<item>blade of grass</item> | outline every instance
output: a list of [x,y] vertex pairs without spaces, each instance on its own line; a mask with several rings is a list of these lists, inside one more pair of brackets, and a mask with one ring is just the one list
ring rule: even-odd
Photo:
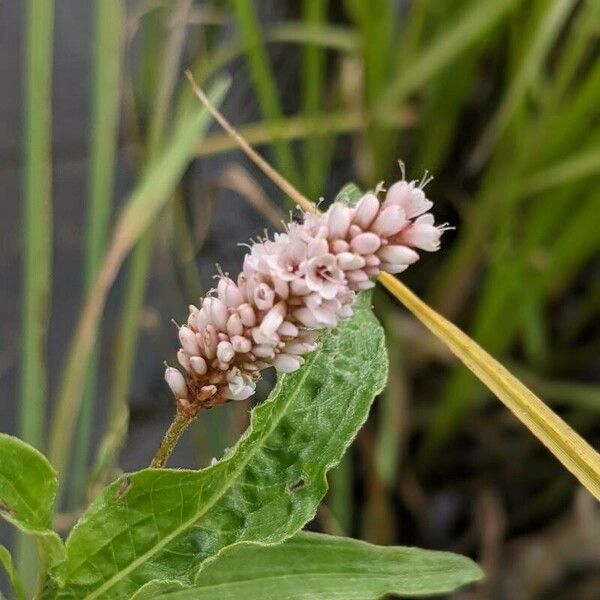
[[[47,378],[45,360],[46,335],[50,310],[52,254],[51,127],[54,1],[50,0],[29,0],[26,4],[26,44],[24,106],[25,135],[24,227],[23,231],[24,243],[22,329],[23,343],[21,364],[20,435],[22,439],[40,449],[44,446],[44,426],[46,419]],[[26,580],[35,584],[36,552],[35,543],[19,534],[17,553],[17,562],[20,573],[29,575]]]
[[535,31],[527,36],[529,45],[524,54],[517,70],[496,113],[482,135],[469,161],[469,168],[473,171],[477,170],[488,157],[502,132],[507,127],[514,112],[522,101],[534,83],[540,80],[540,74],[543,70],[546,58],[574,7],[576,0],[555,0],[549,8],[541,11],[540,20]]
[[422,301],[397,279],[384,272],[380,277],[382,284],[403,304],[437,337],[447,345],[450,349],[561,462],[596,499],[600,500],[600,455],[518,379],[462,331],[436,312]]
[[577,179],[586,178],[600,173],[600,148],[595,144],[591,149],[587,148],[580,153],[566,158],[545,168],[539,172],[533,174],[526,180],[524,192],[531,195],[546,191],[556,186],[560,186],[572,182]]
[[[207,110],[197,110],[191,113],[171,137],[163,152],[146,168],[140,181],[129,197],[114,227],[111,241],[101,268],[83,307],[69,350],[59,392],[58,401],[52,422],[50,446],[50,460],[59,472],[63,472],[71,441],[75,419],[78,414],[88,357],[92,347],[98,322],[105,304],[106,297],[124,260],[136,242],[168,200],[182,172],[193,155],[198,140],[208,128],[210,120]],[[221,102],[229,85],[227,80],[219,78],[211,88],[210,95],[217,104]]]
[[[94,20],[95,28],[93,48],[94,76],[92,100],[89,199],[87,216],[84,282],[84,288],[88,293],[97,274],[105,251],[111,213],[119,126],[120,88],[124,25],[124,14],[119,0],[96,0]],[[91,432],[96,398],[97,374],[100,346],[100,331],[91,354],[74,447],[71,480],[70,506],[77,506],[82,502],[85,490],[87,465],[91,448]]]
[[406,370],[404,351],[404,346],[400,337],[394,328],[393,318],[394,314],[394,307],[387,305],[382,317],[386,333],[390,368],[388,382],[379,402],[378,428],[374,450],[374,460],[378,474],[388,491],[392,489],[397,477],[402,451],[402,447],[408,427],[406,422],[408,393],[407,393]]
[[[305,117],[309,118],[317,116],[321,108],[325,68],[325,55],[321,47],[313,44],[305,44],[303,48],[302,75],[302,111]],[[331,154],[326,152],[323,136],[313,133],[307,137],[303,146],[303,157],[304,177],[308,195],[316,198],[318,193],[323,186],[323,181]],[[304,21],[307,27],[322,25],[326,16],[328,1],[324,0],[305,0],[303,4],[303,13]]]
[[[595,497],[600,500],[600,455],[539,398],[472,339],[421,300],[397,279],[388,273],[382,273],[377,280],[399,301],[405,306],[471,370],[503,403],[556,457]],[[187,75],[197,96],[223,128],[239,143],[240,147],[247,155],[280,189],[305,210],[313,212],[318,210],[310,201],[278,173],[237,133],[196,84],[188,70]]]
[[[451,150],[451,145],[454,141],[462,110],[476,85],[477,67],[482,57],[483,51],[488,48],[495,36],[488,35],[464,50],[458,59],[444,67],[429,80],[424,90],[423,107],[419,125],[419,132],[416,137],[417,145],[414,167],[417,174],[427,170],[435,172]],[[427,20],[427,29],[434,29],[429,34],[434,38],[445,30],[448,20],[451,20],[457,9],[461,10],[466,3],[462,0],[458,3],[437,3],[431,18]],[[420,48],[412,46],[406,51],[404,43],[402,52],[407,52],[411,61],[417,59]],[[406,33],[411,38],[416,35],[411,32],[416,27],[412,25]],[[422,15],[415,15],[423,20]],[[404,61],[407,66],[411,62]]]
[[[154,236],[152,227],[140,237],[133,251],[129,268],[127,285],[119,330],[119,341],[116,352],[109,423],[120,423],[119,415],[124,411],[121,407],[128,406],[127,395],[129,391],[135,362],[140,319],[151,263]],[[170,112],[170,103],[175,87],[179,64],[185,40],[187,17],[191,8],[191,0],[179,0],[166,15],[161,15],[163,22],[171,22],[169,33],[161,49],[162,30],[153,30],[154,37],[146,40],[149,46],[147,53],[151,58],[157,55],[162,57],[154,80],[146,78],[143,84],[153,86],[146,90],[147,95],[153,91],[154,97],[151,108],[146,155],[146,161],[151,162],[157,155],[163,144]]]
[[[371,0],[367,2],[351,2],[351,8],[356,18],[362,41],[361,48],[364,73],[364,101],[367,107],[371,108],[377,105],[389,81],[392,55],[388,50],[393,44],[397,19],[394,10],[393,2],[389,0]],[[370,181],[375,181],[383,178],[387,170],[384,165],[393,164],[393,160],[388,160],[393,148],[395,139],[395,132],[389,128],[382,126],[381,119],[376,119],[366,131],[366,140],[369,146],[369,152],[364,155],[367,160],[367,168]]]
[[520,0],[476,0],[469,3],[455,20],[446,27],[444,32],[420,52],[419,57],[407,68],[398,73],[389,85],[378,103],[379,110],[383,115],[391,107],[398,105],[412,92],[427,81],[436,73],[455,59],[469,46],[485,36]]
[[[372,119],[368,112],[353,110],[331,112],[325,115],[287,117],[276,123],[261,121],[240,126],[238,130],[248,142],[254,145],[262,145],[270,143],[277,134],[286,140],[303,139],[316,134],[327,135],[340,134],[364,130]],[[227,134],[215,133],[208,136],[198,148],[197,156],[205,156],[228,152],[237,148],[236,144]],[[409,108],[401,108],[386,116],[383,121],[388,127],[401,128],[411,128],[417,121],[417,114]]]
[[[264,117],[269,120],[280,121],[282,117],[282,112],[275,79],[269,65],[259,25],[256,18],[254,3],[247,0],[232,0],[232,4],[252,78]],[[276,160],[279,168],[289,180],[296,183],[300,181],[299,171],[290,145],[283,140],[278,132],[274,146]]]

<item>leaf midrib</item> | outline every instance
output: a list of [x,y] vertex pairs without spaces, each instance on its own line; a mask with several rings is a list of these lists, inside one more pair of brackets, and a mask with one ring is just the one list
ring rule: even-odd
[[[272,425],[257,441],[244,459],[240,460],[240,465],[226,481],[219,492],[214,495],[212,500],[205,504],[202,510],[198,512],[191,518],[184,522],[171,533],[163,538],[154,546],[108,580],[90,594],[84,597],[84,600],[91,600],[108,590],[136,568],[155,554],[209,511],[236,482],[239,475],[265,439],[269,437],[277,426],[285,413],[287,407],[300,392],[302,385],[307,378],[311,370],[307,367],[294,391],[288,397],[277,417],[271,421]],[[310,368],[312,367],[316,359],[323,351],[323,344],[311,358]]]

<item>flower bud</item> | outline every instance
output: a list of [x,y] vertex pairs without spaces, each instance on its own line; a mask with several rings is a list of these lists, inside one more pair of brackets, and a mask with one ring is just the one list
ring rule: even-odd
[[249,353],[252,347],[252,342],[247,338],[242,336],[236,335],[231,338],[231,343],[235,352],[240,353]]
[[222,277],[218,284],[217,290],[219,299],[228,307],[237,307],[244,302],[244,298],[238,287],[230,277]]
[[179,327],[179,339],[183,348],[188,355],[194,355],[199,353],[200,349],[196,339],[195,333],[191,329],[186,326]]
[[186,383],[184,378],[180,371],[172,367],[167,367],[165,371],[165,380],[168,385],[176,398],[187,398],[188,391]]
[[234,313],[228,318],[226,329],[227,329],[227,333],[231,338],[231,336],[242,335],[244,330],[244,326],[241,319],[240,315],[238,313]]
[[381,240],[379,236],[371,232],[366,232],[359,235],[352,239],[351,243],[350,243],[352,251],[362,255],[372,254],[378,250],[381,244]]
[[200,356],[195,356],[190,358],[190,365],[193,371],[199,375],[205,375],[207,371],[207,364],[204,358]]
[[352,214],[351,209],[340,202],[334,202],[327,212],[328,238],[332,240],[335,239],[343,239],[347,234],[351,219]]
[[285,373],[289,373],[299,369],[301,365],[301,361],[299,357],[288,354],[278,354],[273,360],[273,365],[277,371]]
[[256,315],[254,309],[248,304],[242,304],[238,309],[239,314],[242,322],[244,326],[249,327],[253,327],[256,323]]
[[287,310],[285,302],[281,301],[274,306],[267,313],[263,318],[260,328],[261,333],[267,336],[274,334],[282,323],[286,314]]
[[190,371],[190,364],[189,355],[182,349],[180,349],[177,353],[177,359],[180,364],[186,371]]
[[355,224],[363,230],[368,230],[380,209],[380,204],[378,199],[373,193],[368,193],[360,199],[355,208],[353,219],[352,219]]
[[350,270],[359,269],[365,266],[365,258],[364,258],[358,254],[356,254],[349,252],[344,252],[337,255],[337,261],[339,268],[345,271]]
[[412,264],[420,259],[418,253],[406,246],[400,245],[390,245],[380,249],[378,255],[383,262],[394,264]]
[[231,361],[235,355],[233,347],[231,343],[227,341],[220,341],[217,347],[217,356],[218,360],[223,361],[221,362],[227,363]]
[[407,223],[407,222],[403,208],[397,205],[392,205],[380,211],[378,215],[371,226],[370,230],[377,234],[381,237],[386,238],[390,237],[398,233]]

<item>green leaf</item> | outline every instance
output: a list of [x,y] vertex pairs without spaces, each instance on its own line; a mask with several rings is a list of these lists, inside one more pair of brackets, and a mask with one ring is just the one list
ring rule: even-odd
[[36,449],[17,438],[4,434],[0,434],[0,515],[19,529],[38,538],[47,556],[48,564],[52,568],[64,559],[65,552],[63,542],[52,529],[52,515],[57,486],[57,474],[45,457]]
[[[16,600],[26,600],[25,592],[21,581],[14,567],[11,555],[7,548],[0,544],[0,563],[6,572],[8,577],[9,582],[14,592]],[[0,592],[0,598],[3,596]]]
[[159,577],[191,584],[200,564],[227,546],[240,541],[253,541],[275,544],[295,534],[314,514],[327,489],[326,472],[337,463],[367,417],[372,400],[385,384],[387,368],[383,331],[368,307],[369,296],[363,296],[352,318],[323,338],[319,349],[313,353],[299,371],[282,377],[268,400],[253,411],[250,427],[235,447],[217,464],[201,471],[150,469],[124,476],[104,491],[81,518],[67,541],[66,586],[58,592],[58,598],[128,598],[144,584]]
[[282,600],[323,599],[342,598],[346,600],[375,600],[387,594],[397,594],[405,597],[450,593],[462,586],[482,579],[483,574],[480,568],[468,558],[445,552],[438,552],[406,547],[383,547],[356,540],[304,532],[277,546],[259,546],[247,543],[237,544],[224,550],[214,562],[209,563],[199,573],[194,586],[186,589],[178,582],[151,583],[135,595],[133,600],[148,600],[159,597],[171,600],[231,600],[239,598],[246,600],[262,600],[267,597]]

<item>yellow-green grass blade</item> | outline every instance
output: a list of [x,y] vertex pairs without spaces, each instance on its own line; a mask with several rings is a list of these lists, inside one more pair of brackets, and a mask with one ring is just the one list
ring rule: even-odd
[[579,481],[594,497],[600,500],[600,455],[539,398],[495,359],[468,336],[421,300],[396,278],[384,272],[379,278],[382,284],[403,304],[471,370],[556,457]]

